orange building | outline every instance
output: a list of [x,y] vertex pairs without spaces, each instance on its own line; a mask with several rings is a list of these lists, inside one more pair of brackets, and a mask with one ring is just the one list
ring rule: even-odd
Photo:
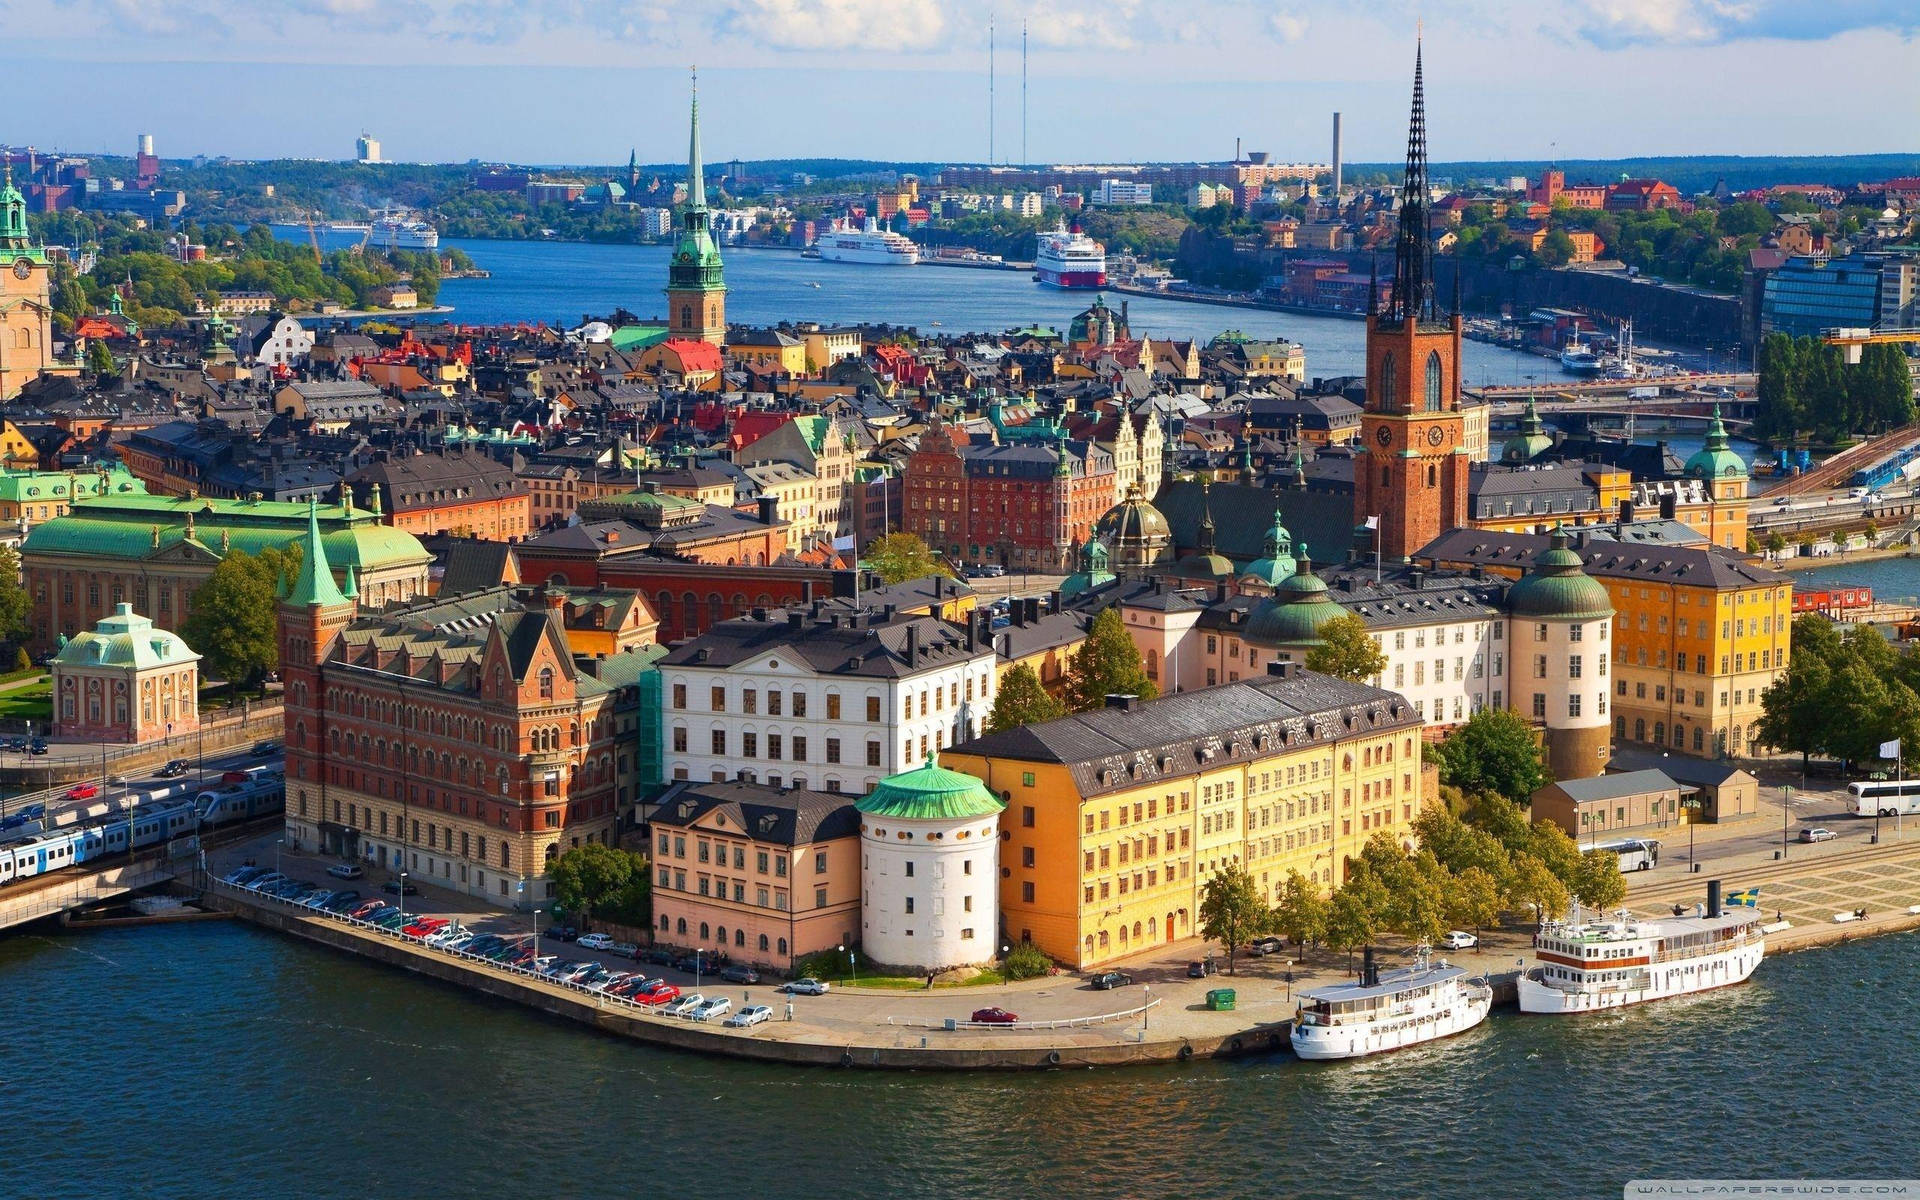
[[394,456],[382,451],[373,462],[350,475],[347,480],[359,504],[385,514],[385,523],[421,536],[442,532],[498,540],[518,539],[530,533],[531,507],[528,490],[508,466],[483,454],[460,452],[402,454]]

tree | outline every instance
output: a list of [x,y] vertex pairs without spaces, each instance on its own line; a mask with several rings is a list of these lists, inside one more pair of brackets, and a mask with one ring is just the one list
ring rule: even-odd
[[1512,801],[1496,793],[1482,793],[1476,797],[1465,818],[1469,824],[1493,837],[1509,854],[1529,848],[1533,834],[1526,812]]
[[1453,875],[1446,896],[1448,920],[1460,928],[1470,928],[1477,934],[1487,926],[1497,924],[1502,910],[1502,888],[1498,878],[1475,865]]
[[1528,907],[1533,909],[1536,925],[1547,912],[1559,913],[1566,909],[1568,902],[1568,891],[1558,878],[1537,857],[1525,852],[1514,854],[1512,879],[1508,886],[1507,901],[1510,907]]
[[1563,266],[1574,256],[1576,248],[1572,238],[1564,230],[1554,229],[1546,234],[1537,253],[1542,262],[1551,266]]
[[1000,970],[1004,978],[1015,981],[1037,978],[1046,974],[1053,966],[1051,959],[1029,941],[1023,940],[1011,948],[1002,960]]
[[114,375],[117,371],[117,365],[109,347],[104,340],[96,338],[88,341],[87,348],[87,361],[89,373],[95,376]]
[[1824,752],[1829,714],[1828,697],[1832,684],[1832,668],[1823,657],[1815,653],[1801,651],[1797,634],[1800,622],[1796,619],[1793,652],[1787,671],[1766,688],[1762,695],[1762,715],[1753,727],[1754,738],[1774,749],[1801,753],[1804,767],[1813,753]]
[[952,577],[953,572],[945,563],[935,557],[924,542],[914,534],[902,532],[888,535],[869,544],[865,553],[866,562],[887,585],[934,575]]
[[1584,906],[1604,912],[1615,908],[1625,900],[1627,889],[1625,879],[1620,870],[1618,854],[1604,850],[1592,850],[1583,854],[1571,890]]
[[1053,720],[1068,714],[1066,707],[1046,691],[1031,666],[1021,662],[1010,670],[998,685],[998,691],[985,725],[985,733],[996,733]]
[[1103,707],[1109,694],[1133,695],[1142,700],[1150,700],[1157,696],[1157,687],[1146,676],[1140,654],[1126,630],[1117,607],[1108,607],[1096,616],[1081,647],[1071,655],[1068,667],[1068,696],[1072,709],[1077,712],[1091,711]]
[[560,855],[549,864],[548,875],[554,886],[556,904],[566,912],[589,920],[615,906],[632,883],[636,868],[645,879],[645,861],[629,852],[596,842],[589,841]]
[[1328,903],[1319,893],[1317,886],[1295,870],[1289,870],[1279,889],[1278,897],[1273,908],[1273,926],[1298,948],[1319,943],[1327,933]]
[[1352,966],[1352,951],[1373,943],[1380,929],[1378,912],[1384,905],[1383,889],[1371,875],[1363,871],[1352,874],[1334,893],[1329,903],[1325,937],[1328,947],[1347,952],[1349,972]]
[[1357,615],[1349,614],[1328,619],[1316,630],[1323,643],[1309,648],[1305,660],[1307,669],[1353,682],[1363,682],[1380,674],[1387,663],[1387,656],[1369,633],[1364,620]]
[[0,641],[17,644],[33,634],[31,598],[21,581],[21,569],[18,553],[12,546],[0,545]]
[[279,549],[268,549],[255,556],[236,550],[227,555],[192,596],[190,611],[178,632],[203,657],[208,674],[232,683],[255,686],[278,665],[277,595],[282,580],[297,571],[301,550],[297,541]]
[[1521,716],[1505,708],[1490,707],[1479,710],[1440,744],[1441,780],[1470,792],[1491,791],[1522,805],[1528,802],[1533,792],[1550,782],[1543,750],[1531,727]]
[[1765,543],[1765,549],[1771,556],[1778,557],[1789,545],[1781,531],[1775,530],[1769,533]]
[[1235,974],[1235,956],[1239,947],[1272,927],[1273,915],[1249,872],[1237,862],[1229,862],[1227,866],[1209,878],[1203,887],[1200,907],[1201,931],[1206,938],[1220,942],[1228,951],[1228,974]]

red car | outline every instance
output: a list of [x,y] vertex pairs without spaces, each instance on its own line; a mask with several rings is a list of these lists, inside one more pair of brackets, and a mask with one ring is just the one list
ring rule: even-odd
[[971,1017],[972,1023],[987,1024],[999,1024],[1010,1025],[1015,1023],[1019,1020],[1018,1015],[997,1006],[974,1011]]
[[430,917],[409,924],[401,930],[406,937],[423,938],[447,926],[450,922],[448,918]]
[[633,997],[634,1002],[646,1006],[661,1006],[678,999],[681,993],[679,988],[670,984],[663,983],[644,991]]
[[98,786],[91,783],[81,783],[70,788],[66,794],[66,800],[84,800],[96,797],[99,792]]

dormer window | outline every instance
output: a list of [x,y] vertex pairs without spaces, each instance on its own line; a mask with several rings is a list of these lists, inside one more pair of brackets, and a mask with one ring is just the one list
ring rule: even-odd
[[543,667],[539,673],[539,696],[543,699],[552,699],[554,695],[554,670],[550,667]]

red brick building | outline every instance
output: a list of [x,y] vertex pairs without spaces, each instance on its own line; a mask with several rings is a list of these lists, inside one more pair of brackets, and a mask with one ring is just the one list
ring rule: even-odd
[[531,502],[529,490],[508,465],[482,453],[452,452],[382,453],[347,478],[357,504],[384,513],[386,523],[419,536],[442,533],[508,541],[527,535],[531,526]]
[[1086,541],[1096,520],[1114,503],[1115,465],[1111,452],[1093,442],[1066,438],[971,445],[960,432],[940,423],[930,427],[907,462],[902,490],[901,526],[956,563],[996,563],[1010,568],[1046,571],[1072,571],[1073,547]]

